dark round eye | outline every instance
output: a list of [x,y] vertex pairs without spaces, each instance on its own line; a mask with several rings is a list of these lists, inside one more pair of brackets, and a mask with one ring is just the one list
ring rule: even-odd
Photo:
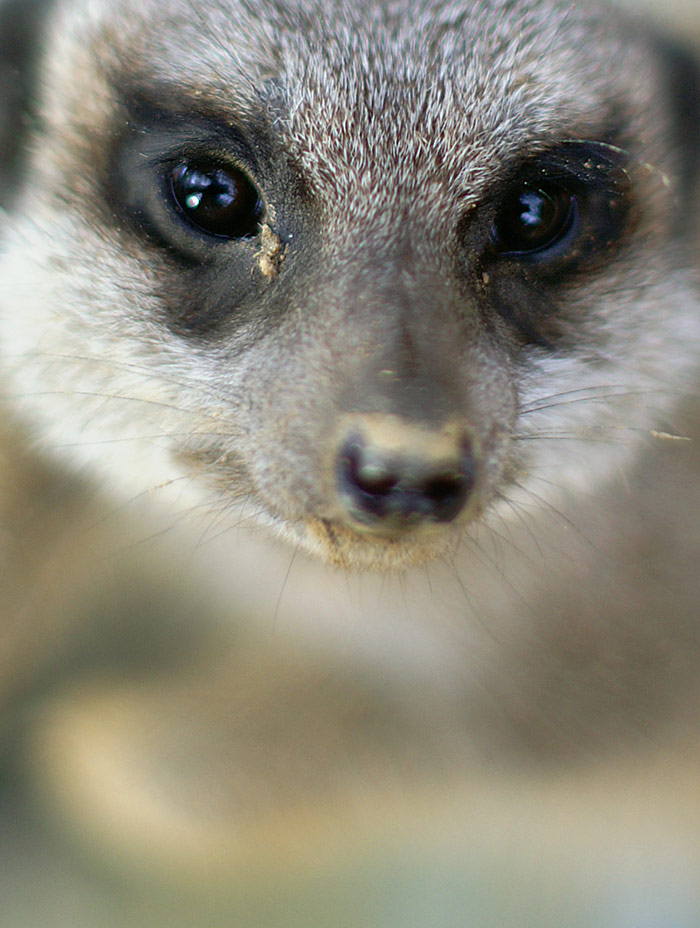
[[172,195],[178,209],[195,227],[212,236],[229,239],[247,238],[259,234],[264,209],[258,191],[242,171],[210,160],[179,164],[171,171],[170,182]]
[[502,205],[493,227],[494,243],[501,254],[519,255],[523,256],[546,252],[563,239],[576,223],[578,210],[576,196],[564,188],[549,186],[536,187],[524,185],[512,193]]

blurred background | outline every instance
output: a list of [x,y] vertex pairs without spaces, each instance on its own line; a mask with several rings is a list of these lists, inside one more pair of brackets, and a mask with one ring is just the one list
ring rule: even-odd
[[[325,588],[286,585],[291,566],[287,553],[261,544],[251,551],[234,607],[212,575],[226,570],[225,561],[205,545],[192,554],[192,526],[173,531],[166,515],[119,508],[24,456],[22,437],[8,428],[0,434],[0,890],[0,928],[204,928],[208,926],[348,928],[700,928],[700,742],[681,725],[590,766],[550,757],[548,762],[476,766],[481,772],[468,779],[451,701],[428,692],[401,693],[400,686],[346,663],[335,648],[320,644],[316,663],[285,625],[285,615],[324,604]],[[664,29],[700,46],[699,0],[619,0],[656,18]],[[271,721],[267,703],[293,693],[302,710]],[[15,34],[0,36],[0,70],[12,71]],[[326,767],[348,769],[347,782],[330,786]],[[285,794],[287,781],[303,782],[305,801]],[[445,753],[445,771],[427,768],[431,753]],[[677,531],[694,531],[696,507],[692,506]],[[262,634],[250,634],[249,614],[260,613]],[[368,583],[363,595],[370,604],[384,595]],[[426,731],[414,746],[411,733],[417,717]],[[393,762],[399,757],[409,780],[395,779]],[[346,708],[365,701],[351,719]],[[298,696],[300,678],[309,692]]]

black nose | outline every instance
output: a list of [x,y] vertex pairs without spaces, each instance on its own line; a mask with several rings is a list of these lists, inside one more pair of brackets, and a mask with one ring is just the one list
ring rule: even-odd
[[413,529],[428,523],[448,523],[454,520],[464,508],[475,484],[476,466],[474,445],[465,430],[453,429],[431,431],[388,419],[383,420],[368,418],[364,428],[354,425],[341,445],[336,462],[337,484],[340,500],[350,521],[374,532],[394,534]]

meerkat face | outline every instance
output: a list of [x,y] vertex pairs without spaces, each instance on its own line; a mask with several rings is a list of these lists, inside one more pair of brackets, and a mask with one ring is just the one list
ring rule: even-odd
[[200,500],[214,512],[243,510],[304,547],[345,566],[395,567],[440,555],[477,521],[582,483],[590,490],[624,459],[638,431],[655,426],[693,365],[700,325],[691,251],[697,112],[691,68],[664,52],[637,27],[592,4],[552,0],[336,3],[161,0],[75,1],[59,7],[43,74],[41,118],[22,190],[9,219],[0,273],[1,334],[9,389],[43,446],[98,468],[131,497],[155,487]]

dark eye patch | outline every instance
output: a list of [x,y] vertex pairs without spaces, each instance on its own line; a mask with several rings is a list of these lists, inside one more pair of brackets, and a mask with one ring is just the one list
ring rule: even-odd
[[232,127],[199,117],[176,117],[149,109],[136,112],[117,136],[113,157],[105,186],[105,198],[113,214],[118,215],[133,232],[159,246],[171,257],[187,265],[212,262],[220,249],[248,243],[246,253],[252,254],[250,241],[259,235],[265,215],[265,207],[260,185],[260,154],[243,133]]
[[[505,322],[521,345],[536,345],[553,350],[564,345],[579,321],[581,301],[571,302],[571,292],[578,282],[596,275],[620,254],[636,225],[637,206],[633,193],[633,161],[621,147],[603,142],[568,141],[520,160],[504,171],[502,178],[478,210],[468,214],[460,231],[466,272],[479,294],[479,303],[486,317]],[[569,307],[573,305],[579,307],[573,315]]]
[[494,204],[489,249],[492,258],[514,264],[537,266],[542,274],[568,272],[605,254],[620,237],[629,211],[631,183],[620,148],[601,143],[573,142],[537,156],[533,161],[521,165],[507,182],[501,195]]

